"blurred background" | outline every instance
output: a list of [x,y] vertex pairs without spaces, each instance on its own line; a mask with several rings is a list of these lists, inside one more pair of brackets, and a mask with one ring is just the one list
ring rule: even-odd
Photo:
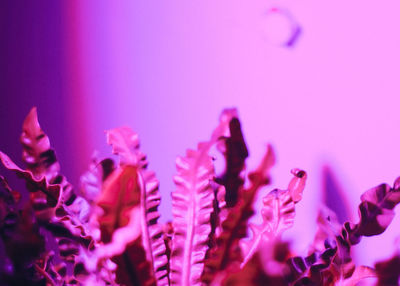
[[[400,59],[400,19],[397,14],[400,4],[396,1],[322,1],[310,0],[252,1],[245,4],[241,1],[48,1],[31,2],[0,1],[0,149],[21,164],[19,137],[23,120],[32,106],[37,106],[41,126],[49,136],[61,163],[62,171],[74,185],[79,186],[79,176],[86,170],[95,149],[102,156],[107,156],[111,150],[106,144],[104,130],[124,125],[132,127],[140,136],[143,151],[148,155],[151,169],[157,173],[163,198],[161,209],[163,222],[171,219],[170,193],[174,188],[175,158],[189,148],[195,148],[198,141],[207,140],[217,123],[220,112],[227,107],[237,107],[250,152],[247,164],[250,170],[258,164],[268,142],[276,148],[277,164],[273,171],[273,185],[260,192],[260,198],[274,187],[286,188],[291,177],[290,170],[295,167],[306,169],[309,178],[303,200],[298,204],[295,226],[287,235],[297,249],[304,252],[313,237],[318,209],[324,200],[339,213],[342,220],[358,220],[357,207],[362,192],[383,182],[391,184],[400,173],[399,127]],[[385,233],[376,238],[365,238],[356,249],[361,262],[371,265],[376,259],[388,258],[393,252],[395,239],[399,234],[400,218],[399,214]]]

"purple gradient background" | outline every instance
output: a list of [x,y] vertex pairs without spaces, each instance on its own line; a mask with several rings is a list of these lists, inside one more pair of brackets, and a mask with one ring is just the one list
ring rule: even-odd
[[[127,124],[140,134],[143,151],[148,154],[151,169],[156,171],[161,182],[163,222],[171,218],[170,192],[173,188],[172,177],[175,172],[174,159],[199,141],[209,138],[222,108],[237,106],[251,154],[247,167],[252,168],[258,163],[267,142],[271,142],[277,151],[278,161],[273,173],[274,187],[286,188],[292,167],[304,168],[310,175],[303,201],[298,206],[295,227],[287,236],[296,238],[295,246],[300,250],[305,250],[315,229],[315,219],[321,199],[323,165],[330,164],[348,200],[350,209],[355,220],[360,193],[382,182],[391,183],[400,174],[399,125],[400,60],[399,7],[397,1],[330,1],[253,1],[244,5],[239,1],[206,1],[84,1],[47,1],[19,4],[14,1],[0,2],[0,65],[1,69],[0,92],[2,97],[0,108],[1,149],[20,162],[20,147],[17,143],[23,118],[33,105],[37,106],[42,126],[51,138],[66,175],[77,185],[80,174],[85,170],[94,149],[99,150],[101,155],[108,155],[109,149],[105,143],[104,130]],[[289,49],[270,45],[264,37],[265,12],[276,2],[290,11],[302,27],[302,34],[294,47]],[[369,265],[378,258],[388,257],[394,250],[394,238],[399,235],[400,220],[398,215],[386,233],[376,238],[364,239],[358,248],[360,260]]]

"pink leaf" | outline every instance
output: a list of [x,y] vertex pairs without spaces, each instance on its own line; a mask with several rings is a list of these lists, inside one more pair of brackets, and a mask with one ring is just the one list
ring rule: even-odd
[[140,189],[138,183],[138,179],[137,168],[132,166],[128,166],[115,170],[104,183],[102,192],[98,199],[97,204],[102,208],[104,213],[99,218],[100,227],[102,232],[102,241],[106,243],[111,242],[112,235],[117,229],[126,225],[129,223],[130,211],[136,206],[140,205]]
[[260,243],[267,241],[272,241],[279,237],[283,231],[293,226],[295,214],[295,203],[299,202],[302,196],[303,189],[304,189],[307,176],[305,172],[295,168],[291,173],[295,176],[290,182],[287,190],[284,191],[276,189],[272,191],[266,196],[264,197],[263,202],[264,206],[261,211],[262,213],[263,223],[260,225],[249,225],[253,233],[253,239],[245,243],[245,247],[248,251],[243,261],[242,268],[246,263],[259,248]]
[[213,210],[213,206],[214,192],[210,183],[214,176],[214,170],[211,159],[208,155],[207,145],[201,145],[197,151],[188,150],[186,156],[177,158],[176,162],[178,173],[174,178],[177,189],[172,193],[173,215],[173,222],[174,234],[172,240],[171,269],[171,285],[200,285],[200,277],[204,267],[203,262],[207,250],[208,237],[211,231],[210,216]]
[[292,169],[291,172],[294,176],[290,182],[288,188],[291,197],[294,202],[295,203],[299,202],[302,198],[302,194],[305,187],[307,176],[306,172],[296,168],[297,169]]
[[[212,140],[221,139],[218,143],[217,148],[221,151],[225,158],[225,170],[223,174],[216,178],[216,182],[224,186],[226,193],[225,198],[227,207],[231,208],[237,203],[240,189],[243,186],[244,180],[241,173],[245,168],[245,161],[248,156],[248,151],[241,128],[240,122],[237,116],[237,112],[234,108],[233,110],[224,110],[220,118],[220,124],[213,133]],[[219,137],[215,136],[218,132],[221,133]]]
[[146,258],[146,254],[141,242],[141,214],[140,199],[141,189],[139,181],[139,176],[137,167],[129,165],[125,165],[115,170],[106,180],[103,185],[103,189],[97,203],[103,210],[103,214],[98,217],[101,231],[102,240],[105,244],[96,251],[97,257],[112,257],[112,259],[117,265],[117,282],[126,285],[134,285],[138,283],[145,285],[155,285],[155,280],[149,263]]
[[20,139],[23,146],[23,152],[22,157],[28,168],[34,175],[37,179],[45,175],[49,182],[56,177],[59,171],[60,167],[57,161],[55,153],[53,149],[51,149],[50,141],[48,137],[41,128],[38,119],[36,107],[33,107],[23,122],[23,130]]
[[36,193],[39,191],[44,194],[46,199],[45,203],[48,207],[52,208],[54,214],[54,209],[60,202],[60,197],[61,191],[59,185],[48,184],[48,183],[45,177],[37,178],[30,171],[24,170],[17,166],[7,155],[0,151],[0,158],[5,168],[14,171],[17,175],[25,180],[28,186],[28,188],[32,193]]
[[252,205],[257,191],[270,180],[268,171],[269,171],[274,161],[274,157],[273,149],[269,146],[266,153],[263,158],[261,163],[257,170],[251,174],[251,185],[246,189],[241,190],[238,203],[234,207],[230,209],[226,219],[222,225],[222,232],[217,238],[216,245],[211,249],[209,258],[205,262],[205,270],[202,275],[202,279],[203,283],[210,283],[218,278],[218,272],[222,271],[231,267],[238,268],[242,259],[242,255],[239,246],[240,239],[246,236],[248,219],[250,218],[253,213]]
[[142,239],[143,245],[146,252],[146,256],[152,267],[152,271],[156,277],[159,285],[168,285],[167,259],[165,246],[162,234],[163,233],[162,226],[157,222],[160,216],[158,209],[161,199],[159,192],[159,183],[154,172],[147,170],[147,163],[145,155],[139,150],[139,139],[136,133],[127,127],[122,127],[107,131],[107,141],[113,148],[113,153],[120,155],[122,165],[128,165],[137,166],[138,170],[138,182],[140,190],[140,196]]
[[125,165],[142,166],[145,159],[145,155],[140,152],[139,147],[139,136],[128,127],[121,127],[106,131],[107,143],[112,146],[112,153],[120,156],[121,165]]

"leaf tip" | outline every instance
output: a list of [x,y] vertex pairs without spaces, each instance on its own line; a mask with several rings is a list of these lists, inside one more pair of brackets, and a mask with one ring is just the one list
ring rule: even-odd
[[296,168],[295,168],[291,170],[291,172],[294,176],[290,182],[288,188],[289,191],[292,198],[295,203],[299,202],[302,198],[302,196],[305,186],[307,177],[307,173],[303,170]]
[[40,124],[39,126],[37,111],[37,107],[32,107],[30,111],[26,117],[25,118],[23,124],[23,131],[27,131],[25,130],[27,129],[34,126],[40,129]]

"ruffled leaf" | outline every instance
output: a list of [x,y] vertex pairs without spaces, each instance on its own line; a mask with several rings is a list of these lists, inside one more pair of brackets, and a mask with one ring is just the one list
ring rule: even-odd
[[48,183],[45,177],[37,178],[33,175],[33,173],[27,170],[24,170],[17,166],[7,155],[0,151],[0,159],[3,164],[5,168],[15,172],[18,176],[24,179],[27,185],[28,190],[33,193],[40,192],[44,194],[43,203],[49,208],[54,208],[59,205],[60,199],[61,189],[59,185],[55,184],[48,184]]
[[[219,124],[213,132],[210,140],[199,144],[196,151],[188,150],[185,158],[177,158],[178,175],[174,179],[178,189],[172,194],[173,206],[173,221],[174,235],[172,240],[171,273],[171,283],[181,285],[196,285],[200,283],[200,277],[204,269],[203,261],[205,257],[209,255],[208,251],[210,246],[215,245],[215,232],[220,232],[220,224],[219,215],[224,216],[225,200],[221,195],[225,196],[225,188],[218,188],[211,180],[215,178],[211,159],[208,154],[211,148],[216,145],[223,153],[227,152],[226,144],[221,144],[230,140],[232,144],[244,143],[241,132],[236,109],[227,109],[222,112]],[[234,169],[234,173],[231,177],[238,178],[243,166],[243,152],[239,153],[232,152],[226,167],[230,170]],[[227,184],[228,176],[224,176],[216,181],[223,184]],[[240,157],[239,169],[234,161]],[[236,137],[232,140],[232,131]]]
[[134,132],[128,127],[121,127],[106,131],[107,143],[112,146],[112,150],[113,154],[119,155],[121,165],[131,165],[141,167],[145,164],[145,155],[140,152],[139,145],[140,147],[138,134]]
[[138,182],[140,186],[141,196],[140,204],[141,210],[142,239],[143,245],[146,251],[146,255],[148,260],[152,266],[152,271],[156,277],[158,285],[169,285],[167,266],[168,262],[166,254],[166,250],[163,238],[163,231],[162,226],[157,222],[160,216],[158,209],[161,199],[159,191],[159,183],[154,172],[147,170],[147,163],[145,155],[139,150],[139,137],[129,127],[123,127],[107,131],[107,140],[108,144],[112,145],[113,153],[120,156],[122,165],[128,164],[137,166],[138,170]]
[[[220,116],[219,124],[215,129],[212,134],[210,141],[205,143],[206,148],[213,149],[214,146],[224,156],[225,162],[225,169],[223,173],[214,179],[215,183],[210,184],[214,190],[213,211],[210,218],[211,228],[208,244],[209,248],[206,254],[207,259],[209,255],[209,250],[213,248],[216,244],[216,236],[220,235],[222,231],[222,222],[226,219],[229,208],[236,204],[239,188],[243,185],[244,181],[241,173],[245,167],[244,160],[247,156],[247,148],[240,127],[237,110],[233,109],[224,109]],[[229,194],[227,194],[225,186],[230,188]],[[227,200],[231,201],[228,207]],[[217,158],[212,159],[217,160]]]
[[262,233],[271,239],[277,237],[285,230],[293,226],[295,214],[295,203],[299,202],[301,198],[307,176],[305,172],[300,170],[292,170],[294,177],[291,181],[287,190],[283,191],[277,189],[270,192],[263,200],[264,207],[262,209],[262,216],[264,221],[262,227]]
[[155,173],[147,170],[142,170],[140,173],[142,177],[141,194],[141,202],[142,218],[144,218],[144,223],[142,223],[142,237],[147,257],[153,268],[153,272],[157,280],[157,285],[169,285],[168,271],[167,266],[168,262],[165,244],[163,237],[163,230],[162,225],[157,222],[160,216],[158,209],[161,199],[159,192],[159,183],[155,175]]
[[253,212],[252,206],[256,194],[259,189],[270,181],[269,172],[275,161],[275,157],[272,147],[268,146],[267,151],[259,167],[254,172],[249,175],[252,184],[247,189],[241,190],[240,199],[236,206],[230,209],[227,217],[222,225],[223,231],[217,238],[217,244],[210,252],[210,256],[205,263],[205,269],[201,278],[204,283],[211,283],[216,277],[218,272],[228,268],[227,267],[231,265],[238,268],[242,260],[242,256],[239,245],[239,240],[246,236],[248,219],[252,216]]
[[400,177],[399,177],[394,184],[394,188],[392,188],[386,184],[382,184],[365,192],[361,197],[362,202],[359,206],[360,221],[354,231],[354,236],[371,236],[380,234],[385,231],[391,222],[394,216],[394,208],[400,201],[400,185],[399,187]]
[[[87,232],[84,226],[74,216],[69,213],[67,208],[63,206],[60,200],[61,193],[61,189],[60,185],[48,184],[45,177],[38,179],[29,171],[19,168],[8,156],[1,152],[0,153],[0,158],[3,164],[6,168],[15,172],[20,177],[24,179],[30,192],[31,202],[35,212],[35,216],[38,218],[41,225],[51,231],[56,238],[58,243],[60,243],[59,247],[64,248],[67,242],[71,243],[70,247],[76,249],[78,246],[71,246],[77,243],[81,244],[88,248],[91,238],[87,236]],[[75,253],[71,256],[72,252],[66,252],[65,259],[70,262]],[[65,211],[61,217],[56,216],[59,210]],[[60,256],[63,256],[62,251]]]
[[369,236],[378,235],[384,232],[390,224],[394,216],[394,207],[400,203],[400,177],[395,180],[393,188],[386,184],[382,184],[365,192],[361,197],[361,202],[359,206],[359,214],[360,218],[358,224],[353,224],[346,222],[343,226],[341,233],[337,237],[338,244],[341,256],[340,258],[343,264],[351,261],[350,252],[351,246],[358,244],[363,236]]
[[[59,166],[53,149],[51,149],[49,140],[47,136],[41,129],[37,119],[36,108],[31,110],[24,122],[21,140],[23,147],[23,157],[28,169],[24,170],[15,165],[5,154],[0,152],[0,159],[5,167],[15,172],[17,175],[25,180],[27,188],[30,193],[30,202],[33,208],[35,217],[38,219],[39,226],[51,232],[58,245],[58,250],[59,257],[68,263],[73,263],[75,257],[78,253],[79,245],[88,248],[92,241],[91,237],[87,235],[87,231],[83,222],[88,218],[89,210],[89,206],[85,200],[75,195],[72,187],[63,176],[59,174]],[[45,276],[47,280],[52,279],[50,274],[35,264],[34,267]]]
[[245,160],[248,156],[248,151],[242,132],[240,122],[237,117],[237,111],[234,109],[228,109],[223,111],[220,118],[220,123],[221,129],[229,127],[229,132],[224,138],[224,144],[223,148],[219,147],[225,158],[225,173],[216,179],[217,182],[225,187],[226,193],[225,198],[227,207],[231,207],[235,206],[238,200],[239,192],[244,183],[244,180],[241,174],[245,167]]
[[199,144],[199,149],[195,151],[191,150],[187,151],[186,157],[178,157],[176,162],[178,173],[173,179],[177,187],[172,194],[173,216],[173,222],[174,234],[172,239],[171,270],[171,285],[200,285],[200,277],[204,267],[203,262],[208,248],[207,244],[209,235],[211,230],[210,220],[210,216],[213,210],[213,206],[214,192],[210,183],[214,176],[214,170],[211,157],[208,156],[208,149],[206,144]]
[[298,286],[303,285],[331,285],[335,281],[338,274],[336,270],[332,273],[330,268],[333,260],[337,252],[337,248],[336,245],[334,246],[327,245],[327,248],[321,252],[317,251],[305,257],[296,256],[289,259],[287,263],[290,268],[290,272],[285,279],[292,284],[289,285],[294,285]]
[[115,170],[107,179],[104,183],[102,192],[97,203],[103,210],[103,214],[98,218],[100,226],[102,240],[104,244],[96,250],[96,258],[109,257],[117,264],[116,276],[117,282],[126,285],[155,285],[155,280],[141,242],[141,224],[140,195],[141,189],[138,180],[138,174],[137,167],[126,165]]
[[325,241],[325,250],[321,251],[316,251],[306,258],[298,257],[291,259],[292,271],[291,279],[297,280],[294,285],[305,285],[311,281],[317,285],[336,285],[335,283],[342,283],[374,276],[374,274],[366,268],[359,269],[355,266],[351,256],[351,247],[359,243],[362,237],[376,235],[383,233],[390,224],[394,215],[393,209],[400,201],[400,178],[397,178],[392,189],[388,184],[382,184],[365,192],[361,197],[361,202],[359,206],[359,212],[360,218],[358,223],[354,224],[347,222],[337,232],[337,222],[330,225],[335,235],[335,241],[328,237]]
[[22,157],[27,166],[27,169],[31,171],[37,179],[44,176],[50,181],[56,176],[60,168],[59,164],[58,164],[54,150],[50,147],[50,141],[48,137],[41,128],[38,119],[36,107],[33,107],[23,122],[23,130],[20,138],[23,148],[23,152]]
[[242,266],[247,262],[258,249],[260,244],[264,241],[271,241],[280,236],[283,231],[293,226],[295,214],[295,203],[297,203],[301,200],[307,176],[304,171],[297,169],[293,169],[291,173],[295,176],[290,182],[287,190],[280,190],[276,189],[270,192],[263,200],[264,205],[261,211],[263,220],[262,225],[257,225],[251,224],[250,227],[253,233],[252,240],[246,242],[244,247],[247,251],[246,255],[243,261]]
[[[55,152],[51,147],[49,138],[41,128],[38,119],[36,107],[33,107],[25,119],[23,124],[22,133],[20,138],[23,148],[23,152],[22,157],[27,166],[27,170],[32,172],[33,176],[37,179],[45,177],[50,184],[60,185],[61,189],[60,201],[67,206],[74,204],[77,197],[72,186],[63,175],[59,173],[60,169],[60,165],[57,160]],[[78,213],[72,214],[85,220],[87,218],[79,213],[79,209],[86,203],[82,198],[78,198]],[[39,194],[39,198],[35,198],[37,201],[41,199]]]

